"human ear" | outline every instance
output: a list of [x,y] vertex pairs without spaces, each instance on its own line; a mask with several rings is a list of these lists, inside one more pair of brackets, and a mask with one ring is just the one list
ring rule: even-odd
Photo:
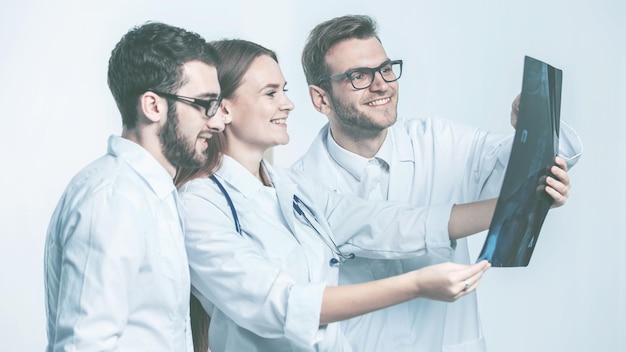
[[152,122],[159,122],[162,118],[167,112],[168,107],[165,99],[162,98],[155,93],[148,90],[139,97],[139,109],[141,113],[144,117]]
[[219,113],[222,117],[226,124],[232,122],[232,118],[233,118],[231,102],[227,99],[223,99],[220,106],[219,111]]
[[309,85],[309,94],[313,105],[317,111],[323,114],[327,115],[330,111],[330,107],[328,93],[323,89],[318,86],[314,85]]

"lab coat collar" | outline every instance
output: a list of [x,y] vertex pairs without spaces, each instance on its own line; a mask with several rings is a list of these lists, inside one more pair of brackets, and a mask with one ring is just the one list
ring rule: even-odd
[[281,179],[280,173],[269,164],[269,162],[264,162],[264,166],[274,186],[279,204],[279,205],[287,223],[293,234],[296,230],[294,224],[294,210],[293,206],[294,196],[298,188],[297,184],[296,184],[287,177]]
[[173,193],[176,194],[174,184],[170,175],[164,167],[144,148],[134,142],[122,137],[111,135],[108,140],[108,154],[122,159],[141,177],[142,177],[155,194],[162,200]]
[[254,197],[264,186],[252,173],[234,159],[227,155],[223,155],[222,163],[216,174],[226,182],[229,184],[245,197],[250,198]]
[[[216,174],[218,176],[232,187],[244,197],[248,199],[254,198],[261,190],[265,186],[244,167],[231,157],[224,155],[221,165]],[[293,218],[293,208],[293,196],[298,186],[286,178],[281,178],[279,173],[267,161],[263,160],[262,162],[275,189],[281,210],[284,215],[288,225],[293,231],[294,227]]]

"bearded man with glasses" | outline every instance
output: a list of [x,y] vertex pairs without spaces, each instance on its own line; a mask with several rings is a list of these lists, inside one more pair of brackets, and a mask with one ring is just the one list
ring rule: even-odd
[[[513,134],[497,134],[441,119],[410,119],[397,121],[397,108],[403,60],[390,60],[378,36],[375,20],[367,16],[354,15],[338,17],[319,24],[309,34],[302,56],[302,63],[309,88],[310,98],[316,110],[327,116],[328,121],[303,157],[294,164],[293,168],[303,170],[320,182],[342,194],[355,194],[364,198],[401,201],[420,206],[467,203],[498,196],[511,150]],[[479,319],[475,292],[451,303],[417,299],[342,322],[342,329],[356,351],[485,351],[486,347]],[[430,249],[426,256],[403,260],[379,260],[356,258],[340,268],[340,284],[354,284],[396,275],[440,262],[451,261],[467,264],[471,262],[466,239],[457,240],[453,257]],[[566,123],[561,123],[559,156],[551,170],[556,178],[549,178],[546,190],[555,200],[565,202],[569,191],[568,169],[580,158],[582,147],[577,135]],[[514,110],[511,118],[514,127],[517,116]]]
[[220,59],[215,49],[197,34],[161,23],[151,22],[131,29],[114,48],[109,59],[108,84],[120,111],[123,124],[121,135],[110,135],[106,154],[83,169],[70,182],[60,200],[50,222],[45,247],[45,277],[48,351],[193,351],[189,315],[190,279],[184,240],[179,197],[172,180],[178,167],[199,167],[208,161],[209,140],[224,130],[224,121],[215,115],[220,102],[220,89],[216,67]]

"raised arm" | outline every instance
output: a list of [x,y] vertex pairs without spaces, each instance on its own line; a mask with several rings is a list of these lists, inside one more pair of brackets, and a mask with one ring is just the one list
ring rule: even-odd
[[453,205],[448,226],[449,235],[451,240],[455,240],[475,234],[488,229],[490,225],[498,198],[496,198],[470,203]]
[[[497,197],[492,199],[471,203],[453,205],[448,226],[450,239],[455,240],[489,229],[497,201]],[[545,192],[553,198],[552,208],[559,207],[565,204],[569,195],[569,191],[571,186],[568,173],[568,167],[566,161],[561,157],[555,157],[555,165],[551,167],[550,171],[553,176],[546,177]]]

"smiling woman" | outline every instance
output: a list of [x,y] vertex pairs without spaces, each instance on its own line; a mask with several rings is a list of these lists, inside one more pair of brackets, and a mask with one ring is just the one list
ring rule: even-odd
[[[457,221],[452,204],[432,209],[422,209],[394,203],[366,201],[356,197],[343,197],[321,186],[300,172],[275,168],[262,158],[268,149],[289,142],[286,122],[294,105],[286,95],[286,82],[273,52],[254,43],[242,40],[225,40],[213,43],[223,60],[218,70],[223,99],[219,113],[232,121],[218,138],[211,138],[209,148],[211,161],[199,169],[180,169],[177,182],[185,211],[186,229],[185,242],[190,265],[192,292],[198,299],[192,308],[194,317],[207,318],[198,305],[204,307],[211,317],[207,339],[206,320],[194,325],[195,341],[209,342],[211,351],[350,351],[349,346],[339,327],[339,321],[418,297],[452,301],[475,290],[488,264],[483,262],[470,266],[447,263],[433,266],[382,280],[347,286],[338,286],[338,266],[356,256],[393,259],[424,255],[427,242],[431,251],[452,252],[452,245],[447,223]],[[481,230],[488,226],[489,211],[472,213],[484,221]],[[372,71],[388,74],[386,63]],[[197,344],[196,351],[206,352],[206,346]]]
[[259,163],[265,150],[277,145],[283,145],[289,142],[286,121],[290,112],[294,109],[294,105],[286,95],[286,82],[276,60],[269,55],[262,55],[255,58],[242,79],[243,83],[239,88],[234,96],[224,98],[222,110],[224,115],[229,116],[232,122],[227,132],[225,130],[226,146],[224,153],[238,160],[246,160],[244,166],[253,173],[259,173]]

